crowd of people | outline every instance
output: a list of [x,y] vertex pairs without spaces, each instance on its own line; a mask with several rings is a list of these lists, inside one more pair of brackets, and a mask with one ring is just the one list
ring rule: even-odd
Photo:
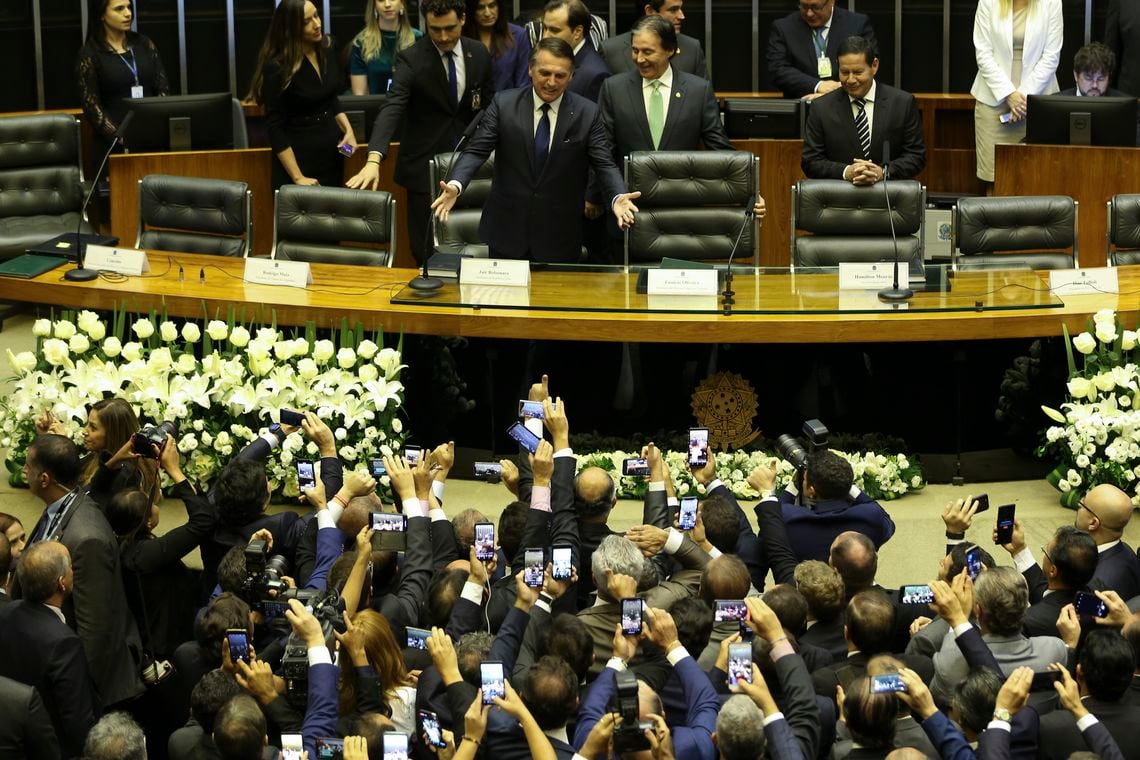
[[[664,453],[651,443],[640,454],[648,465],[642,523],[620,533],[610,528],[617,490],[611,473],[595,466],[576,471],[566,398],[552,398],[545,375],[528,393],[544,414],[525,422],[542,440],[499,464],[508,502],[495,525],[479,511],[450,503],[446,487],[456,459],[452,442],[425,451],[413,464],[395,451],[383,461],[389,487],[341,465],[330,428],[310,411],[298,427],[274,424],[229,463],[208,492],[185,480],[174,440],[139,439],[129,405],[115,399],[91,410],[81,453],[68,430],[46,413],[26,454],[24,476],[44,511],[31,532],[9,515],[0,515],[0,757],[274,759],[301,746],[310,758],[595,758],[823,760],[919,757],[1134,757],[1138,751],[1127,739],[1139,719],[1140,557],[1120,540],[1134,510],[1128,496],[1109,484],[1085,492],[1072,523],[1059,526],[1037,562],[1017,518],[1003,535],[982,525],[979,500],[968,497],[945,506],[946,551],[923,588],[885,589],[876,582],[877,551],[895,532],[889,513],[854,486],[851,465],[822,446],[811,450],[792,483],[777,489],[775,466],[762,464],[750,474],[757,530],[710,460],[691,469],[704,492],[693,528],[681,529]],[[271,494],[263,462],[292,435],[303,435],[320,450],[319,482],[303,492],[312,510],[266,513]],[[186,505],[189,521],[157,536],[158,469]],[[404,535],[397,551],[373,534],[377,515],[400,516]],[[197,547],[204,563],[199,576],[182,559]]]

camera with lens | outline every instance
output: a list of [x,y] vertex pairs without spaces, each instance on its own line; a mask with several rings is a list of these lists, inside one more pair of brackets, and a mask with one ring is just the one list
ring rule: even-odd
[[[281,675],[286,683],[286,701],[297,710],[305,711],[308,697],[308,650],[305,640],[292,631],[286,641],[284,654],[281,661]],[[335,631],[343,634],[346,630],[343,614],[343,603],[337,591],[320,592],[309,589],[287,591],[288,598],[296,598],[306,606],[320,623],[326,643],[332,639]]]
[[828,446],[829,430],[819,419],[812,419],[804,422],[802,430],[802,440],[789,434],[780,435],[776,441],[777,448],[781,456],[801,473],[806,470],[808,454]]
[[616,672],[616,689],[611,706],[611,712],[617,713],[621,719],[621,723],[615,726],[613,737],[614,753],[619,755],[625,752],[636,752],[650,749],[650,742],[645,734],[646,730],[654,730],[654,724],[648,721],[644,722],[639,720],[638,680],[631,670]]
[[132,451],[140,456],[153,459],[157,459],[167,440],[167,436],[176,437],[178,432],[177,424],[172,421],[165,421],[157,425],[147,425],[143,427],[132,436],[131,443]]
[[283,579],[289,572],[289,562],[281,555],[268,555],[268,546],[265,540],[256,539],[249,542],[244,551],[246,573],[239,593],[246,602],[254,606],[269,596],[272,591],[274,596],[279,596],[286,591],[287,587]]

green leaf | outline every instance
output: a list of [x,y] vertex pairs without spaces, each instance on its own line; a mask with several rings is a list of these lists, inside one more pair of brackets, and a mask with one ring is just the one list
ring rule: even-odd
[[1062,323],[1062,328],[1064,337],[1069,376],[1071,378],[1076,376],[1077,372],[1074,358],[1072,341],[1066,324]]

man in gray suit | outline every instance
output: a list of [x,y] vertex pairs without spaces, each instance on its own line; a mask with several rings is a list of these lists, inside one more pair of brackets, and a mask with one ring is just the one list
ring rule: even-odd
[[[79,484],[80,460],[75,444],[64,436],[47,434],[37,437],[29,447],[23,472],[31,492],[45,504],[45,510],[29,538],[28,545],[45,540],[62,542],[70,551],[75,575],[74,591],[61,606],[67,623],[79,636],[102,706],[106,707],[133,699],[145,690],[138,676],[138,657],[141,647],[138,631],[126,601],[120,569],[118,543],[105,517]],[[12,596],[17,599],[21,596],[17,577]]]
[[[677,43],[672,61],[673,68],[706,79],[708,75],[704,53],[699,40],[680,33],[684,18],[683,7],[683,0],[635,0],[635,6],[647,16],[657,15],[673,25],[677,35]],[[635,66],[632,49],[632,31],[608,39],[603,42],[601,52],[611,72],[618,74],[633,70]]]

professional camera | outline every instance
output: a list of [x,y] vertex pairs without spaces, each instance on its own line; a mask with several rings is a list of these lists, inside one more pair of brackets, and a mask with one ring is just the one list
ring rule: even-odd
[[161,451],[167,440],[167,436],[176,437],[178,432],[177,424],[172,421],[165,421],[158,425],[147,425],[143,427],[132,436],[131,443],[133,452],[143,457],[154,459],[158,459]]
[[249,542],[244,551],[246,574],[241,587],[240,594],[249,604],[254,605],[266,598],[273,592],[278,597],[288,589],[283,579],[289,572],[288,562],[282,555],[268,555],[268,545],[264,540],[256,539]]
[[812,419],[804,422],[802,430],[803,439],[798,439],[789,434],[780,435],[776,441],[777,448],[781,456],[800,472],[806,470],[808,454],[822,448],[826,448],[828,444],[829,432],[825,425],[817,419]]
[[[286,641],[284,654],[281,661],[281,675],[286,683],[286,700],[293,708],[303,711],[306,707],[308,695],[308,670],[309,666],[306,642],[293,631]],[[321,592],[308,589],[304,590],[289,590],[286,594],[301,601],[320,622],[326,643],[332,639],[334,631],[344,633],[346,629],[343,616],[343,602],[337,591]]]
[[655,728],[652,722],[640,722],[639,717],[638,680],[631,670],[616,672],[616,689],[611,705],[611,712],[617,713],[621,719],[621,723],[615,726],[613,737],[614,754],[620,755],[625,752],[636,752],[650,749],[650,743],[644,732]]

